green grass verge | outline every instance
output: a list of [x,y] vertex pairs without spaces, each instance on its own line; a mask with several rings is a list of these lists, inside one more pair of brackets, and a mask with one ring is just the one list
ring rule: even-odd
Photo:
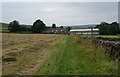
[[116,38],[120,38],[120,35],[79,35],[82,37],[103,37]]
[[60,43],[56,44],[54,48],[51,50],[53,50],[51,54],[48,57],[45,62],[39,69],[36,74],[39,75],[117,75],[118,63],[114,61],[109,58],[107,54],[106,56],[104,52],[105,51],[104,49],[100,47],[96,47],[90,44],[89,40],[80,39],[75,36],[67,36],[63,39],[62,39]]

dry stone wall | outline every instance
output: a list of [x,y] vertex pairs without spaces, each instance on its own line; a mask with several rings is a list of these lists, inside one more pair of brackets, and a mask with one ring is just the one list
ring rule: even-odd
[[101,46],[105,48],[106,50],[105,54],[106,52],[109,56],[110,55],[111,58],[115,60],[120,61],[120,38],[112,38],[98,37],[79,37],[82,38],[91,40],[94,45],[95,43],[95,46]]
[[110,56],[111,57],[113,58],[111,59],[119,60],[120,62],[120,42],[114,42],[101,40],[96,39],[92,39],[92,41],[95,45],[99,46],[99,45],[105,48],[106,50],[106,54],[107,52]]
[[115,38],[103,37],[96,37],[96,39],[107,41],[116,41],[120,42],[120,38]]

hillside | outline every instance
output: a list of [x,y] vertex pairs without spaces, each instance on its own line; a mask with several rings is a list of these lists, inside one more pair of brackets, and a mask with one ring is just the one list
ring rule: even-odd
[[9,32],[8,27],[9,24],[7,23],[0,23],[0,33],[8,33]]
[[[7,23],[0,23],[0,33],[8,33],[9,32],[8,28],[9,24]],[[31,25],[19,25],[22,27],[26,27],[31,28]]]

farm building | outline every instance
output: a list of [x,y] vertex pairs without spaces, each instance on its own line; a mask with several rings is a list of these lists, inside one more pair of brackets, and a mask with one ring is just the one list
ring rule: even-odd
[[65,34],[69,31],[65,28],[47,28],[41,33],[48,34]]
[[93,34],[94,35],[99,34],[98,30],[99,32],[99,29],[73,29],[72,31],[71,29],[69,33],[72,34],[78,34],[85,35],[89,35]]

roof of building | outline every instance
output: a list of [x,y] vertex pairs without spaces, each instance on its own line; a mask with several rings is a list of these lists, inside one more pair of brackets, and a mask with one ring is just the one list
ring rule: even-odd
[[[91,31],[91,29],[74,29],[70,30],[70,32],[75,31]],[[92,30],[94,31],[99,31],[99,29],[97,28],[95,29]]]

